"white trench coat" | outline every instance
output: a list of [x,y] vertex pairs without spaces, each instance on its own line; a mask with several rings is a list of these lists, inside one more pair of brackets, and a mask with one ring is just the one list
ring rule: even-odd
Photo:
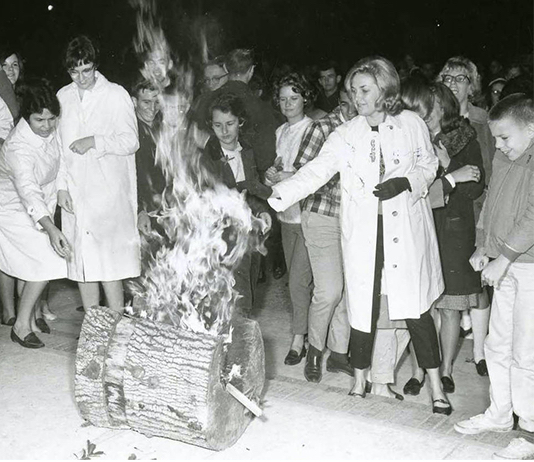
[[[139,146],[138,141],[137,123],[132,102],[127,92],[120,86],[110,82],[97,71],[97,80],[92,90],[85,92],[81,101],[74,82],[62,88],[57,95],[61,105],[59,128],[63,146],[60,170],[57,182],[58,190],[64,189],[70,193],[73,201],[74,215],[62,210],[62,221],[63,231],[73,249],[73,256],[68,262],[68,278],[81,282],[112,281],[138,276],[140,272],[140,246],[137,228],[137,200],[135,154]],[[94,136],[96,148],[88,150],[84,155],[77,154],[68,149],[72,142],[88,136]]]
[[370,333],[379,201],[373,192],[380,181],[380,151],[384,158],[385,172],[382,182],[395,177],[407,177],[412,189],[382,203],[384,235],[384,264],[382,293],[387,293],[390,319],[394,320],[419,318],[439,296],[444,288],[434,223],[428,196],[428,188],[435,178],[438,165],[425,123],[414,112],[404,111],[396,116],[387,116],[385,121],[379,125],[377,133],[373,131],[364,117],[359,116],[337,128],[326,141],[318,157],[303,167],[292,177],[274,187],[275,194],[280,199],[269,199],[269,203],[277,211],[285,209],[320,188],[336,173],[340,171],[342,248],[350,324],[354,329]]

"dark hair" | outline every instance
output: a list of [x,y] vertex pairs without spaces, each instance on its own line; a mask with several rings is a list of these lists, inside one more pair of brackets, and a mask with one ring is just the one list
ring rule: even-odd
[[294,92],[299,94],[303,97],[305,106],[312,102],[315,96],[314,88],[303,74],[293,72],[282,77],[273,84],[273,99],[276,107],[279,107],[279,95],[281,88],[287,86],[291,87]]
[[336,75],[341,76],[341,73],[339,65],[336,61],[332,60],[324,60],[319,63],[318,67],[318,71],[320,72],[322,71],[326,71],[330,69],[333,69],[336,74]]
[[393,64],[388,60],[379,56],[374,56],[360,59],[349,71],[345,79],[345,88],[350,92],[352,81],[356,74],[364,73],[374,78],[380,91],[380,95],[376,103],[379,110],[393,116],[399,114],[402,110],[403,106],[400,97],[400,78]]
[[218,66],[222,68],[225,68],[226,62],[226,57],[224,56],[218,56],[208,61],[204,64],[204,69],[205,69],[209,66]]
[[489,122],[498,121],[506,118],[510,118],[517,122],[524,124],[534,123],[534,105],[532,97],[529,95],[518,93],[503,97],[489,112]]
[[140,93],[147,90],[150,91],[157,91],[158,89],[156,85],[151,81],[143,77],[141,77],[135,81],[131,87],[130,91],[130,95],[133,97],[138,98]]
[[14,49],[12,48],[4,48],[0,50],[0,64],[3,64],[6,60],[8,58],[14,54],[17,58],[19,65],[19,75],[18,82],[19,82],[23,79],[24,73],[24,61],[20,53]]
[[456,129],[462,124],[462,118],[460,114],[460,105],[457,99],[449,88],[444,83],[434,82],[430,87],[436,98],[438,104],[442,107],[443,115],[440,124],[441,129],[444,134]]
[[44,109],[48,109],[52,114],[58,117],[60,114],[60,103],[48,80],[44,79],[37,79],[33,78],[25,81],[17,90],[17,94],[21,101],[20,114],[27,122],[32,114],[41,114]]
[[415,112],[423,119],[427,119],[432,112],[435,98],[434,94],[431,90],[429,83],[417,77],[409,77],[401,84],[401,90],[400,97],[405,109]]
[[229,113],[237,117],[240,124],[244,124],[247,119],[247,113],[242,100],[236,95],[232,93],[222,93],[213,100],[209,106],[208,119],[208,125],[211,125],[214,110],[218,110],[224,113]]
[[98,67],[99,63],[99,50],[95,43],[85,35],[80,35],[71,40],[68,44],[65,52],[64,65],[67,70],[71,70],[78,66],[91,63]]
[[520,75],[511,79],[507,81],[502,90],[501,95],[501,99],[507,96],[517,93],[523,93],[531,97],[534,97],[534,92],[532,79],[524,75]]
[[252,50],[248,49],[235,49],[228,53],[226,57],[225,64],[227,70],[230,74],[237,75],[241,75],[246,73],[254,64],[254,55]]

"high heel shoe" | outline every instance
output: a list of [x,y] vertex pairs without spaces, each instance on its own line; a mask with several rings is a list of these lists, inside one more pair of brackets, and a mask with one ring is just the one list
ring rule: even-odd
[[41,348],[45,346],[43,342],[37,337],[35,333],[31,332],[23,339],[22,339],[15,333],[13,327],[11,330],[11,340],[16,343],[18,343],[22,346],[26,348],[34,349]]
[[[433,402],[433,413],[438,414],[446,415],[449,416],[452,412],[452,408],[451,403],[443,399],[434,399]],[[434,405],[434,403],[438,403],[436,402],[449,405],[446,407],[439,407]]]

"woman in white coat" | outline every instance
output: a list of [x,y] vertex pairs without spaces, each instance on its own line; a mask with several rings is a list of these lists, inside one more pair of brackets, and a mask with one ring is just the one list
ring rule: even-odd
[[427,195],[429,186],[434,180],[438,165],[425,123],[411,111],[401,111],[399,77],[393,65],[382,57],[361,59],[347,74],[345,85],[356,105],[359,115],[333,132],[324,145],[319,156],[301,169],[291,178],[275,186],[269,203],[277,210],[282,210],[304,198],[326,183],[335,173],[340,172],[342,246],[351,333],[351,363],[355,370],[355,381],[350,395],[365,397],[366,372],[370,365],[381,295],[387,294],[389,314],[391,320],[406,320],[420,364],[427,370],[431,384],[434,413],[450,414],[453,410],[443,392],[439,375],[440,357],[437,336],[429,309],[444,288],[431,209]]
[[120,86],[110,82],[97,70],[98,60],[98,50],[87,37],[81,36],[72,40],[67,47],[65,65],[73,81],[58,92],[62,112],[59,127],[63,145],[61,170],[58,179],[58,202],[62,209],[62,220],[63,230],[72,246],[72,256],[68,262],[68,278],[78,281],[84,309],[99,303],[99,282],[102,283],[109,307],[121,310],[124,305],[122,279],[140,276],[140,252],[137,228],[137,205],[135,153],[138,148],[137,124],[133,104],[127,92]]
[[23,93],[20,121],[8,137],[0,153],[0,270],[7,275],[24,282],[17,309],[17,317],[11,332],[12,340],[28,348],[39,348],[44,346],[43,342],[35,335],[35,331],[50,332],[47,325],[35,310],[35,304],[49,280],[65,278],[67,272],[64,258],[69,255],[70,249],[65,237],[52,221],[56,206],[56,180],[60,163],[60,143],[55,129],[60,110],[59,102],[47,83],[37,81],[26,86]]

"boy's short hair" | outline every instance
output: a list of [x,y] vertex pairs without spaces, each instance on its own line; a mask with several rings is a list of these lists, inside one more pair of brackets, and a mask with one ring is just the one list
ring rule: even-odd
[[99,51],[97,46],[85,35],[80,35],[71,40],[68,44],[65,54],[64,65],[67,70],[73,69],[78,66],[91,63],[98,67],[99,63]]
[[159,90],[155,84],[151,80],[141,77],[135,81],[131,87],[130,92],[130,96],[138,98],[142,91],[157,91]]
[[333,69],[336,75],[341,75],[341,73],[339,65],[336,61],[332,60],[323,60],[319,63],[318,67],[318,71],[321,72],[327,71],[331,69]]
[[254,64],[253,50],[247,49],[236,49],[229,52],[226,58],[225,63],[227,71],[231,74],[236,75],[241,75],[246,73]]
[[233,93],[222,93],[211,102],[208,113],[208,125],[211,125],[214,110],[218,110],[224,113],[229,113],[237,117],[241,124],[245,123],[247,119],[247,113],[243,101],[238,96]]
[[501,120],[505,118],[510,118],[519,123],[526,124],[530,124],[534,123],[534,103],[532,98],[524,94],[519,93],[510,95],[500,100],[489,112],[489,121],[492,122]]

